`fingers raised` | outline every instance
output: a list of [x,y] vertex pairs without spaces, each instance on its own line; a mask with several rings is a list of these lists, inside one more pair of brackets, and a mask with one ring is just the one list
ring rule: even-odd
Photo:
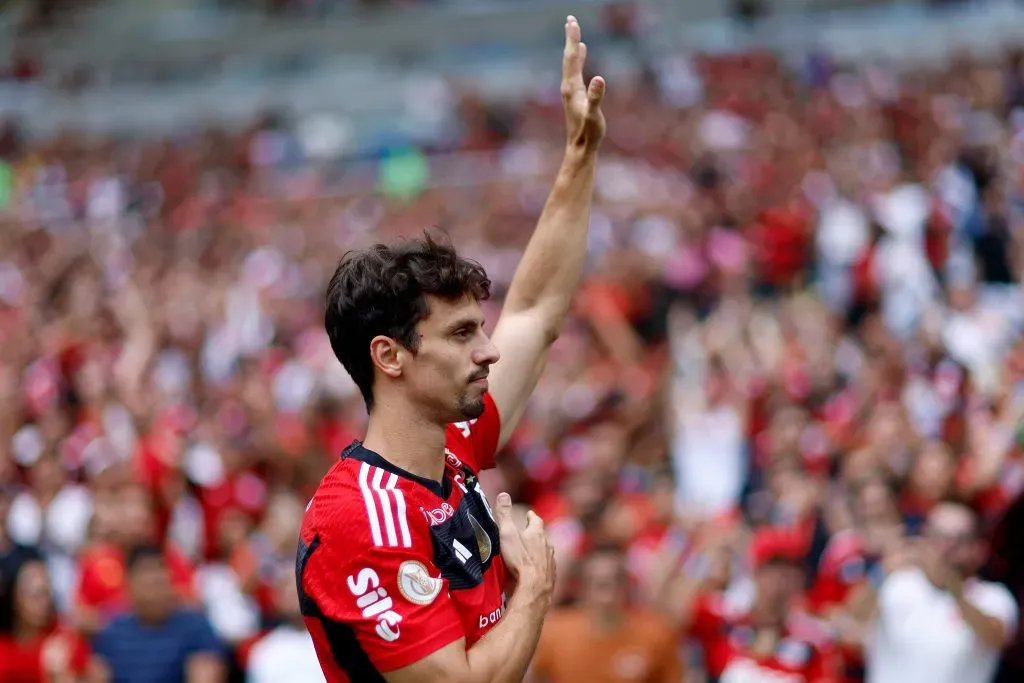
[[567,19],[565,27],[565,47],[563,57],[563,71],[562,94],[568,96],[576,89],[583,90],[583,63],[587,49],[581,44],[581,32],[580,27],[575,17],[570,15]]

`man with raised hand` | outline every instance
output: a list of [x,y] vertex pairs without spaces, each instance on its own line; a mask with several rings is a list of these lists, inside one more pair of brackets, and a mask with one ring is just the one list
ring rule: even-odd
[[522,531],[513,523],[509,495],[501,494],[492,510],[477,481],[477,472],[494,466],[496,455],[520,419],[570,307],[583,272],[597,151],[606,129],[600,107],[606,86],[603,79],[582,80],[586,51],[575,17],[566,18],[562,86],[567,132],[565,157],[546,205],[511,284],[492,338],[486,335],[480,302],[489,296],[490,282],[479,264],[461,258],[451,246],[431,238],[349,253],[338,266],[327,291],[325,327],[335,353],[362,392],[370,417],[365,440],[352,442],[322,481],[304,516],[295,569],[300,605],[327,682],[508,683],[523,679],[550,604],[555,575],[553,550],[539,518],[531,513]]

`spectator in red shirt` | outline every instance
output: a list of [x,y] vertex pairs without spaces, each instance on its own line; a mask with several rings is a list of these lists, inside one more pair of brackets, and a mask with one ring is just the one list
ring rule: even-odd
[[[88,633],[93,633],[111,617],[128,609],[128,598],[125,559],[126,550],[138,544],[152,541],[155,531],[152,502],[141,487],[129,486],[120,491],[110,502],[115,508],[119,522],[110,538],[104,539],[83,553],[80,560],[80,572],[76,598],[76,618],[79,628]],[[170,544],[165,544],[164,549],[167,566],[179,596],[186,600],[194,598],[192,569],[186,559]]]
[[31,560],[22,565],[16,576],[9,622],[13,625],[9,633],[0,634],[0,683],[102,683],[105,679],[95,666],[88,645],[80,635],[60,624],[56,615],[50,582],[45,564],[39,560]]
[[840,680],[839,657],[822,625],[799,609],[804,581],[803,560],[807,550],[806,540],[802,535],[773,528],[763,528],[756,533],[752,542],[755,594],[750,610],[730,605],[718,594],[697,600],[691,633],[701,643],[707,672],[723,683],[782,680],[794,683],[835,683]]

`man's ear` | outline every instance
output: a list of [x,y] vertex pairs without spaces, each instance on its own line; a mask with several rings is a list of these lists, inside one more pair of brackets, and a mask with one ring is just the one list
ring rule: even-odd
[[400,376],[402,371],[401,362],[401,356],[404,350],[402,346],[394,339],[383,335],[378,335],[370,341],[370,356],[374,365],[389,377],[396,378]]

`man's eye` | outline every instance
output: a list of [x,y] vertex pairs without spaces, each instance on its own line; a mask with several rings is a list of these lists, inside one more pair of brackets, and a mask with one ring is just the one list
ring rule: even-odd
[[459,330],[454,333],[454,337],[458,339],[466,339],[470,337],[472,333],[468,328],[464,328]]

